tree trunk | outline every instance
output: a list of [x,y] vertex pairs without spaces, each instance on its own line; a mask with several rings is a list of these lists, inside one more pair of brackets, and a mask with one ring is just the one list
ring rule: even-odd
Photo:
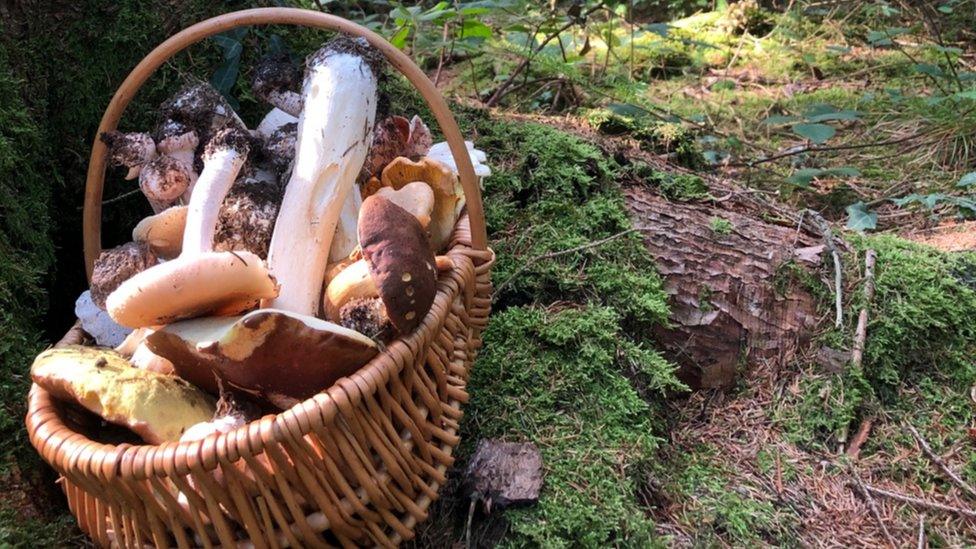
[[[829,258],[820,239],[798,229],[793,215],[751,196],[748,191],[715,188],[713,183],[711,190],[712,196],[725,196],[720,199],[692,202],[671,202],[644,186],[630,186],[624,192],[635,227],[640,230],[664,280],[671,307],[671,326],[658,329],[654,335],[662,347],[680,367],[679,376],[693,388],[726,387],[734,383],[740,369],[757,360],[787,361],[808,341],[819,320],[814,299],[810,292],[810,281],[823,284],[815,270],[820,266],[822,256]],[[764,220],[778,217],[782,224],[775,224]]]

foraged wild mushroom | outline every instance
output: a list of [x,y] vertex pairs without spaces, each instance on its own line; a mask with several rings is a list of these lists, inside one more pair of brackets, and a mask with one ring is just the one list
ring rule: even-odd
[[148,133],[125,133],[117,131],[101,133],[100,138],[109,148],[110,160],[113,165],[126,167],[129,171],[125,177],[126,181],[138,177],[143,166],[157,156],[156,144]]
[[132,234],[133,241],[147,244],[151,250],[157,257],[168,260],[177,257],[182,249],[183,234],[185,230],[188,206],[172,206],[161,212],[143,219],[134,228]]
[[433,191],[429,185],[422,181],[416,181],[395,189],[391,187],[381,187],[375,194],[389,200],[415,216],[423,227],[427,228],[431,220],[431,216],[435,203],[435,199]]
[[207,390],[217,391],[217,377],[229,388],[244,392],[282,408],[286,408],[330,386],[339,378],[350,374],[373,358],[379,352],[374,342],[360,333],[317,318],[274,309],[259,309],[241,317],[201,318],[169,324],[148,337],[148,345],[153,352],[172,361],[179,376]]
[[298,117],[289,114],[276,107],[267,113],[255,129],[255,133],[263,139],[267,139],[277,130],[283,126],[294,123],[297,128]]
[[109,422],[128,427],[151,445],[177,441],[188,428],[213,416],[215,408],[213,399],[197,388],[174,376],[160,374],[136,368],[114,351],[77,346],[48,349],[36,358],[31,368],[32,380],[60,400],[77,403]]
[[[429,151],[426,153],[426,157],[445,164],[457,174],[458,170],[455,160],[447,142],[440,142],[431,146]],[[464,141],[476,175],[481,179],[491,175],[490,167],[486,164],[487,156],[483,151],[475,149],[472,141]]]
[[214,235],[214,250],[221,251],[247,250],[262,258],[266,258],[282,197],[281,189],[275,184],[253,178],[243,178],[234,183],[223,202],[219,213],[216,231]]
[[390,116],[378,124],[364,168],[366,176],[378,176],[384,167],[396,158],[402,156],[415,159],[426,154],[432,145],[432,138],[429,130],[420,117],[415,115],[410,121],[401,116]]
[[362,264],[354,264],[339,273],[326,289],[324,306],[330,318],[370,336],[388,337],[394,335],[389,328],[393,327],[396,333],[405,334],[412,332],[428,312],[436,295],[436,262],[425,231],[414,216],[384,197],[373,196],[366,199],[360,212],[359,233],[363,257]]
[[184,200],[188,202],[198,175],[194,167],[195,154],[199,144],[199,136],[193,128],[174,120],[166,120],[159,127],[157,131],[157,146],[158,152],[183,164],[189,179],[189,183],[182,196]]
[[303,91],[304,106],[299,121],[295,160],[279,213],[268,256],[269,268],[281,286],[279,296],[263,305],[314,316],[319,306],[325,272],[340,215],[362,167],[371,138],[377,102],[377,75],[380,56],[364,40],[341,37],[331,41],[308,58]]
[[198,137],[203,140],[216,131],[228,127],[234,127],[240,129],[247,128],[220,92],[207,82],[198,81],[187,84],[178,91],[161,106],[161,113],[165,118],[181,123],[197,132]]
[[292,165],[295,157],[298,123],[287,123],[276,129],[264,142],[264,153],[273,172],[280,177],[284,176]]
[[254,75],[252,81],[252,86],[255,96],[290,115],[298,117],[303,109],[303,97],[296,90],[302,77],[287,53],[270,54],[262,58],[254,69]]
[[239,313],[252,307],[261,299],[273,297],[277,290],[260,257],[247,251],[213,252],[213,240],[220,209],[224,198],[243,165],[249,150],[248,134],[236,128],[227,128],[218,132],[207,146],[204,168],[200,174],[189,205],[180,256],[141,273],[120,286],[107,300],[108,311],[116,322],[131,327],[151,326],[208,313],[228,315]]
[[106,308],[106,301],[109,295],[128,279],[156,265],[158,261],[148,245],[136,242],[130,242],[114,248],[102,251],[94,263],[90,285],[92,300],[98,307]]
[[412,182],[422,181],[428,184],[433,191],[435,202],[429,226],[431,245],[435,251],[440,251],[448,244],[456,223],[464,204],[464,194],[456,174],[447,166],[428,157],[416,162],[400,156],[383,169],[382,182],[384,186],[398,189]]
[[93,338],[98,346],[109,347],[114,347],[122,343],[132,330],[115,323],[104,309],[98,306],[93,302],[90,291],[86,290],[76,299],[74,313],[81,323],[82,329]]
[[155,213],[161,212],[182,197],[189,190],[197,175],[192,172],[192,165],[185,164],[181,161],[169,156],[163,155],[151,161],[144,166],[139,176],[140,188],[153,206]]

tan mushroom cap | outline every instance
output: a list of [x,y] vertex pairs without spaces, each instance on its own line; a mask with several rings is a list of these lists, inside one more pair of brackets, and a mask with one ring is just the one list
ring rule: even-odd
[[208,252],[190,257],[182,257],[157,265],[129,279],[110,295],[107,301],[107,309],[111,317],[121,325],[136,328],[166,324],[175,320],[207,315],[231,315],[240,313],[256,306],[261,299],[272,298],[277,294],[277,286],[262,260],[252,252],[239,251],[235,252]]
[[329,283],[323,296],[323,308],[328,318],[334,322],[340,322],[340,308],[351,300],[363,298],[374,298],[379,296],[378,290],[373,280],[367,262],[363,260],[359,260],[342,269]]
[[433,191],[435,201],[428,227],[432,248],[435,252],[443,249],[449,242],[464,200],[463,190],[455,173],[445,164],[429,158],[424,158],[416,162],[404,157],[398,157],[383,169],[381,179],[383,186],[398,189],[417,181],[422,181],[428,184]]
[[395,189],[391,187],[383,187],[377,190],[376,195],[386,198],[410,213],[416,217],[423,227],[427,228],[431,221],[431,216],[435,203],[435,199],[433,191],[429,185],[422,181],[416,181]]
[[207,390],[217,391],[216,375],[228,387],[259,397],[279,407],[284,408],[326,389],[341,377],[350,375],[364,365],[378,353],[377,344],[360,333],[317,318],[275,309],[260,309],[238,317],[201,318],[170,324],[152,334],[147,340],[150,350],[173,363],[179,376]]
[[411,333],[428,312],[436,295],[436,261],[426,233],[415,217],[386,198],[379,196],[371,196],[364,201],[359,218],[359,241],[372,278],[385,307],[390,321],[400,334]]
[[145,242],[158,257],[165,259],[171,259],[177,257],[182,249],[183,234],[186,223],[188,206],[183,205],[169,207],[157,214],[145,218],[139,222],[133,230],[132,237],[135,242]]

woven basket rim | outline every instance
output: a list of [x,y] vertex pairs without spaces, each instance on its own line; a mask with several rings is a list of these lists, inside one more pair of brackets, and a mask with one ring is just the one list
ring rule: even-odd
[[[51,464],[63,470],[97,474],[102,480],[120,476],[141,479],[185,474],[199,468],[211,471],[219,461],[236,461],[245,455],[255,456],[261,453],[270,445],[279,443],[287,437],[301,437],[313,431],[313,422],[329,423],[342,409],[358,405],[365,398],[371,396],[400,371],[393,360],[381,361],[385,355],[411,354],[413,348],[424,347],[435,332],[434,326],[449,314],[443,303],[452,301],[461,291],[460,279],[466,270],[490,269],[495,260],[494,251],[489,248],[484,251],[471,249],[467,215],[459,219],[448,254],[454,261],[454,267],[439,276],[434,304],[417,329],[381,348],[380,353],[352,374],[339,379],[333,385],[309,398],[275,414],[268,414],[230,432],[213,434],[199,440],[153,444],[114,444],[99,442],[76,431],[66,424],[58,413],[64,405],[35,383],[30,389],[26,423],[31,443],[47,461],[46,447],[57,445],[50,452]],[[133,470],[134,464],[145,464],[143,471]],[[214,452],[215,447],[224,451]]]

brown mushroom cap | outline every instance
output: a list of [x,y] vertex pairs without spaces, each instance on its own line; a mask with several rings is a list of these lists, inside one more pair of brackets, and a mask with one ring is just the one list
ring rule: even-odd
[[402,334],[410,333],[420,322],[430,309],[436,293],[436,279],[435,260],[426,232],[417,219],[407,211],[381,196],[371,196],[364,201],[359,217],[359,241],[373,279],[393,326]]
[[381,179],[383,186],[399,189],[413,182],[422,181],[428,184],[433,190],[435,201],[429,228],[432,249],[436,252],[442,250],[449,242],[459,213],[464,200],[464,195],[456,174],[444,164],[428,157],[416,162],[404,157],[398,157],[383,169]]
[[296,401],[310,397],[332,385],[339,378],[353,373],[379,352],[373,341],[359,333],[317,318],[274,309],[260,309],[239,317],[203,318],[171,324],[153,333],[147,340],[150,350],[173,363],[179,376],[207,390],[217,391],[216,375],[228,387],[254,395],[280,407],[287,407]]
[[250,251],[263,258],[267,256],[272,235],[283,194],[278,185],[251,178],[243,178],[235,182],[222,203],[213,240],[214,251],[234,251],[245,250]]
[[140,221],[133,230],[132,237],[135,242],[145,242],[157,256],[164,259],[171,259],[177,257],[182,249],[182,244],[188,209],[184,204],[180,206],[173,206],[155,215],[147,217]]
[[139,273],[157,264],[157,258],[148,245],[137,242],[130,242],[114,248],[102,251],[94,263],[91,282],[91,294],[93,302],[104,310],[108,296],[127,280]]
[[166,324],[175,320],[205,315],[233,315],[254,307],[260,299],[271,298],[277,294],[277,286],[262,260],[250,251],[234,252],[209,252],[189,257],[181,257],[155,266],[125,281],[107,298],[107,309],[113,320],[122,325],[134,328]]

